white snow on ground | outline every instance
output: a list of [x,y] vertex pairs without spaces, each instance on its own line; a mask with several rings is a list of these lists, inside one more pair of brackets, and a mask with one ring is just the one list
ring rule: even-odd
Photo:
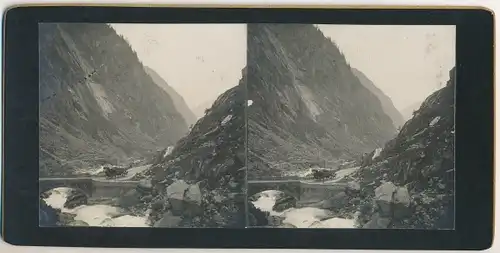
[[247,106],[251,106],[253,103],[253,101],[252,100],[248,100],[247,102]]
[[438,116],[434,118],[429,124],[430,127],[434,126],[437,122],[438,124],[439,119],[440,121],[440,116]]
[[378,157],[379,156],[380,156],[382,149],[381,148],[377,148],[376,150],[375,148],[374,156],[373,154],[372,160]]
[[147,222],[147,214],[143,217],[128,215],[118,216],[124,212],[122,209],[106,205],[82,205],[72,209],[64,208],[64,204],[72,189],[64,187],[56,188],[49,191],[50,196],[44,200],[52,208],[60,210],[64,213],[76,214],[75,220],[86,222],[89,226],[108,227],[148,227]]
[[232,115],[228,115],[221,121],[221,125],[223,126],[227,124],[232,118]]
[[164,158],[171,154],[173,150],[173,146],[169,146],[165,152],[163,156],[163,158]]

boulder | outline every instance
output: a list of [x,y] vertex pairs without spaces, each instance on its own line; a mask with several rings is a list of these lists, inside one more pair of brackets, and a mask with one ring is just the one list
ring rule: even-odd
[[140,193],[145,195],[150,194],[151,194],[153,190],[153,186],[151,180],[147,179],[144,179],[139,182],[136,188],[136,190]]
[[72,209],[78,206],[82,205],[86,205],[88,201],[88,198],[86,194],[80,191],[74,190],[73,190],[67,198],[66,202],[64,203],[64,207],[70,209]]
[[173,228],[178,227],[182,220],[182,218],[178,216],[175,216],[172,212],[168,212],[164,214],[161,219],[154,223],[153,227],[162,227]]
[[184,195],[185,191],[189,188],[189,184],[182,180],[178,180],[173,183],[167,187],[167,198],[169,202],[171,205],[171,210],[174,215],[182,215],[183,210],[184,206],[183,207],[184,201]]
[[345,193],[350,196],[354,196],[359,194],[361,191],[361,187],[359,183],[358,182],[350,181],[352,182],[348,182],[345,189]]
[[202,199],[202,194],[200,189],[198,185],[196,184],[192,185],[190,185],[187,190],[184,194],[184,198],[186,201],[197,205],[201,205]]
[[278,199],[277,199],[272,209],[273,210],[277,212],[281,212],[287,209],[296,207],[297,200],[294,197],[285,195]]
[[387,217],[382,217],[378,214],[380,213],[375,213],[371,218],[363,227],[363,228],[372,229],[384,229],[388,227],[391,221],[391,219]]
[[274,216],[270,215],[269,217],[268,215],[268,224],[273,227],[278,227],[282,225],[285,218],[283,217],[278,216]]
[[127,208],[134,206],[135,206],[141,203],[141,195],[136,189],[132,189],[126,193],[118,199],[117,203],[120,207]]
[[385,217],[392,216],[392,210],[391,208],[393,200],[393,195],[397,189],[397,187],[391,182],[386,182],[381,185],[375,189],[375,196],[374,200],[378,209],[378,211],[380,215]]
[[179,180],[167,187],[167,196],[168,200],[171,205],[171,212],[175,215],[191,216],[195,216],[199,215],[204,211],[201,207],[202,201],[202,194],[198,184],[190,185],[183,180]]
[[408,216],[410,213],[410,207],[411,199],[408,191],[406,187],[398,187],[390,182],[386,182],[380,186],[375,189],[375,201],[377,208],[378,212],[381,217],[390,217],[399,219]]
[[394,195],[393,206],[393,218],[398,219],[404,218],[409,216],[410,214],[411,216],[411,210],[410,206],[411,204],[411,200],[410,195],[406,187],[398,187]]

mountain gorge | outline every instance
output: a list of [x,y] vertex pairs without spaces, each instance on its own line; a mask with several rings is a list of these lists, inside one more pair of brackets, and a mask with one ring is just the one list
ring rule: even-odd
[[118,35],[108,24],[43,24],[39,26],[40,64],[40,176],[51,176],[71,174],[74,169],[91,167],[103,163],[121,164],[145,156],[158,149],[173,145],[187,132],[188,126],[180,112],[176,109],[175,102],[165,91],[156,84],[144,69],[136,54],[124,38]]
[[361,84],[371,91],[374,94],[378,97],[382,105],[383,110],[387,115],[391,117],[392,120],[395,127],[398,128],[404,124],[405,120],[402,115],[395,107],[390,97],[389,97],[381,90],[362,72],[355,68],[351,68],[356,77],[360,80]]
[[184,118],[185,122],[189,125],[191,125],[195,123],[197,119],[195,115],[188,106],[185,101],[183,97],[179,94],[170,86],[168,84],[158,73],[149,67],[145,67],[145,70],[151,77],[156,84],[165,90],[170,97],[172,99],[176,109]]
[[[362,84],[337,46],[318,29],[312,25],[304,24],[249,24],[247,29],[248,33],[248,61],[247,98],[253,102],[247,111],[248,119],[248,172],[250,178],[266,175],[280,175],[295,168],[304,168],[304,163],[313,163],[321,161],[333,161],[328,167],[334,167],[337,161],[356,158],[379,147],[396,135],[396,129],[391,118],[386,114],[378,97]],[[284,162],[286,169],[280,169],[276,165]]]

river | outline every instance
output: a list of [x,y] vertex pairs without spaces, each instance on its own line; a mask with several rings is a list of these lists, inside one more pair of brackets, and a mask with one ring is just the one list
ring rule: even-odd
[[[332,214],[329,210],[313,207],[290,208],[280,212],[273,211],[273,207],[276,202],[277,198],[282,192],[275,190],[269,190],[258,193],[258,199],[252,202],[256,208],[269,213],[272,216],[284,218],[283,223],[292,225],[298,228],[355,228],[356,220],[354,219],[348,219],[336,217],[332,217]],[[345,178],[359,169],[359,167],[353,167],[340,170],[337,171],[335,178],[325,181],[319,182],[312,180],[302,180],[309,184],[313,183],[322,184],[336,183]],[[304,170],[306,171],[296,173],[307,176],[310,170]]]
[[[75,215],[74,219],[77,221],[82,221],[86,223],[90,226],[105,227],[148,227],[147,220],[149,213],[148,211],[139,216],[132,215],[119,207],[104,204],[86,205],[81,205],[71,209],[65,208],[64,205],[72,189],[64,187],[59,187],[48,191],[49,195],[44,201],[53,208],[59,210],[63,213]],[[284,217],[284,223],[290,224],[298,228],[355,228],[355,220],[332,217],[331,213],[327,210],[313,207],[291,208],[280,212],[273,211],[272,208],[280,191],[269,190],[268,191],[260,192],[257,200],[253,202],[255,206],[263,211],[267,211],[273,216]],[[338,182],[357,170],[357,167],[337,171],[335,179],[317,183],[325,184]],[[129,180],[135,175],[149,168],[149,165],[129,169],[127,176],[120,178],[111,180]],[[90,171],[95,176],[96,180],[108,180],[96,175],[101,173],[101,168]],[[315,183],[314,181],[308,180],[304,180],[304,182]]]
[[[49,196],[44,200],[47,205],[64,213],[75,215],[74,220],[77,221],[82,221],[86,223],[90,226],[107,227],[148,227],[147,222],[147,217],[149,213],[145,213],[141,216],[137,216],[131,215],[123,209],[119,207],[104,204],[86,205],[81,205],[71,209],[63,207],[72,189],[65,187],[59,187],[50,190],[47,192]],[[103,171],[103,167],[84,171],[92,176],[97,181],[125,181],[129,180],[137,174],[142,172],[150,167],[150,165],[145,165],[131,168],[127,171],[127,175],[123,177],[115,179],[107,179],[100,175]]]

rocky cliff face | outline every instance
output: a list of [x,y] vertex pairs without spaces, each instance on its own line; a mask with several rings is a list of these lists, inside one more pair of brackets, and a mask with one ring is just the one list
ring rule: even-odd
[[92,166],[98,163],[122,163],[133,157],[142,157],[160,147],[171,146],[187,132],[187,125],[168,94],[154,83],[127,42],[106,24],[42,24],[40,27],[40,145],[40,172],[42,176],[51,175],[61,175],[70,173],[71,169]]
[[355,75],[360,81],[363,86],[364,86],[379,98],[381,104],[384,111],[392,120],[395,127],[397,128],[401,126],[406,122],[402,115],[395,107],[390,97],[389,97],[372,82],[364,73],[357,69],[353,68],[352,70]]
[[197,121],[189,134],[178,142],[170,154],[160,158],[151,171],[152,182],[157,193],[152,202],[156,208],[151,217],[152,225],[160,227],[231,227],[240,228],[245,226],[245,202],[244,189],[246,172],[245,163],[245,83],[242,78],[239,85],[227,91],[218,97],[204,117]]
[[170,86],[168,84],[158,73],[149,67],[145,67],[145,70],[151,77],[156,84],[165,90],[170,97],[172,99],[176,109],[183,117],[186,123],[190,125],[195,123],[197,119],[194,113],[190,110],[183,97],[179,94]]
[[396,131],[391,119],[385,112],[377,96],[364,86],[356,76],[337,46],[312,25],[302,24],[248,24],[248,72],[247,95],[252,104],[248,109],[248,133],[249,177],[273,174],[278,175],[283,172],[276,164],[286,164],[286,170],[293,169],[295,163],[299,164],[327,160],[351,159],[365,152],[369,152],[378,147],[382,147],[385,142],[394,137]]
[[368,228],[407,228],[430,229],[454,229],[454,192],[455,188],[454,147],[454,107],[455,85],[454,68],[450,72],[450,79],[445,87],[435,92],[427,98],[409,121],[405,123],[397,137],[387,143],[377,156],[373,151],[369,158],[365,160],[363,166],[356,176],[361,183],[364,206],[361,210],[361,225]]

